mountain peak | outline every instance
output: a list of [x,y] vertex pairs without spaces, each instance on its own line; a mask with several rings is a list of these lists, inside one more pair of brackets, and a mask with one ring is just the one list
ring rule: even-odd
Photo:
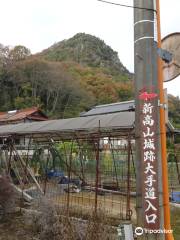
[[105,68],[110,70],[111,73],[118,74],[124,74],[129,75],[129,72],[123,65],[119,60],[117,52],[115,51],[102,40],[99,38],[89,34],[83,33],[78,33],[68,40],[64,40],[53,45],[49,48],[45,50],[41,53],[47,60],[60,61],[73,61],[85,66]]

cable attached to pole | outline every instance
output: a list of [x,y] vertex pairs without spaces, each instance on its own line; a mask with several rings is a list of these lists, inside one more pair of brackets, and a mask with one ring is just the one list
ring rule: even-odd
[[151,11],[156,12],[156,10],[154,9],[141,7],[129,5],[117,3],[104,0],[97,0],[97,1],[108,4],[119,6],[129,8],[137,9]]

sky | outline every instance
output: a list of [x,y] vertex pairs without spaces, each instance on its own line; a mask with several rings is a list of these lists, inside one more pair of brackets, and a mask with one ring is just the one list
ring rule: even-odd
[[[117,52],[121,61],[129,71],[134,72],[134,68],[133,21],[133,9],[116,6],[102,3],[96,0],[0,0],[1,13],[0,16],[0,27],[1,31],[0,38],[0,44],[12,46],[19,45],[23,45],[29,48],[33,54],[47,48],[56,42],[58,42],[71,37],[79,32],[83,32],[97,36],[103,40]],[[180,0],[160,0],[161,8],[161,26],[162,38],[168,34],[174,32],[180,32]],[[164,85],[168,88],[168,92],[176,96],[180,96],[180,77]],[[133,5],[133,0],[112,0],[113,2],[131,5]]]

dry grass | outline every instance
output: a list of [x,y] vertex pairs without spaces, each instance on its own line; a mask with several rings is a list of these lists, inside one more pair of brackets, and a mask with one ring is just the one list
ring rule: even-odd
[[12,186],[12,184],[9,177],[6,175],[0,175],[0,205],[2,209],[4,217],[8,212],[14,211],[12,210],[15,208],[16,196],[16,195]]
[[32,228],[25,224],[24,219],[24,218],[20,212],[19,213],[15,213],[7,215],[6,218],[1,219],[0,224],[0,240],[33,240],[34,235],[32,231]]
[[[117,240],[117,233],[115,228],[111,227],[115,223],[114,219],[107,218],[105,213],[99,209],[96,215],[92,210],[92,214],[84,216],[84,220],[71,217],[74,216],[73,207],[68,213],[62,208],[57,210],[53,207],[51,203],[45,199],[43,199],[40,206],[38,210],[40,212],[29,212],[24,216],[21,214],[12,214],[3,221],[0,222],[0,240],[43,240],[61,240],[103,240]],[[174,208],[173,207],[171,216],[172,218],[172,227],[174,231],[174,239],[179,240],[180,232],[180,209]],[[79,217],[82,217],[81,213],[79,213]],[[78,217],[78,211],[77,214]]]
[[171,213],[171,226],[173,230],[173,232],[174,240],[179,240],[180,238],[180,208],[176,209],[178,208],[172,208]]
[[103,212],[99,210],[96,214],[93,211],[92,214],[87,217],[86,221],[78,219],[79,218],[70,217],[72,213],[71,210],[67,212],[63,209],[56,210],[49,201],[43,200],[39,209],[41,213],[37,215],[37,214],[31,216],[31,226],[35,235],[37,239],[42,240],[50,240],[48,239],[57,240],[92,240],[90,239],[97,240],[108,240],[112,239],[112,240],[117,238],[117,233],[114,228],[110,227],[111,223]]

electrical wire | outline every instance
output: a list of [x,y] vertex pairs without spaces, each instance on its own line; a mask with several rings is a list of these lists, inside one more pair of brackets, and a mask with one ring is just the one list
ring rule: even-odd
[[136,9],[146,10],[156,12],[156,10],[154,9],[141,7],[129,5],[117,3],[103,0],[98,0],[96,1],[102,2],[108,4],[119,6],[124,7]]

